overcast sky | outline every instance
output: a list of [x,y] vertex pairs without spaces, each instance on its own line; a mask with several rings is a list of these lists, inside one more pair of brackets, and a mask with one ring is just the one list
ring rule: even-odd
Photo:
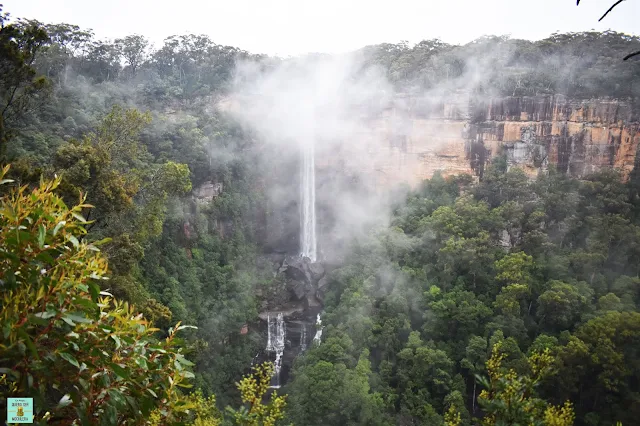
[[406,40],[415,43],[425,39],[438,38],[450,43],[465,43],[483,35],[510,35],[517,38],[541,39],[556,31],[562,32],[610,29],[635,35],[640,35],[640,0],[626,0],[601,22],[596,22],[615,0],[583,0],[578,7],[575,0],[394,0],[387,1],[365,0],[239,0],[183,0],[179,1],[149,0],[3,0],[4,10],[15,17],[33,18],[47,23],[65,22],[93,29],[99,38],[116,38],[135,33],[145,35],[158,47],[168,35],[189,33],[208,34],[215,43],[237,46],[250,52],[284,56],[312,52],[336,53],[349,51],[371,44]]

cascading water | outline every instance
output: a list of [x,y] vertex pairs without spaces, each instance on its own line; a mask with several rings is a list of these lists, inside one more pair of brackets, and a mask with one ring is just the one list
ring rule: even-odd
[[307,341],[306,330],[306,325],[305,323],[301,323],[300,343],[300,353],[303,353],[307,348],[306,339]]
[[311,262],[316,262],[317,256],[316,227],[315,172],[315,162],[314,145],[312,141],[302,145],[301,189],[301,212],[300,216],[301,226],[301,255],[310,258]]
[[313,340],[314,343],[320,343],[323,329],[321,319],[321,314],[317,314],[316,326],[317,330]]
[[282,358],[285,346],[285,336],[286,334],[284,318],[282,313],[278,313],[275,321],[269,314],[267,318],[268,334],[266,352],[275,352],[274,374],[271,388],[280,388],[280,373],[282,365]]
[[273,346],[272,341],[272,322],[270,314],[267,314],[267,345],[265,350],[268,352],[272,351]]

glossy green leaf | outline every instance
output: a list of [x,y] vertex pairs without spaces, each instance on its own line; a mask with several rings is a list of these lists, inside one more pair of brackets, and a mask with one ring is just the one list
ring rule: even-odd
[[79,368],[80,366],[77,360],[74,356],[70,354],[65,352],[61,352],[60,355],[61,359],[62,358],[74,366]]
[[115,374],[123,379],[128,379],[130,376],[129,372],[126,369],[115,363],[110,363],[109,365]]
[[45,239],[46,233],[46,229],[41,223],[38,228],[38,246],[41,250],[44,246]]
[[68,237],[69,241],[71,241],[74,247],[77,248],[79,247],[79,242],[77,238],[73,235],[69,235]]
[[61,222],[57,223],[53,230],[53,236],[56,236],[59,231],[62,227],[66,225],[66,221],[59,221]]

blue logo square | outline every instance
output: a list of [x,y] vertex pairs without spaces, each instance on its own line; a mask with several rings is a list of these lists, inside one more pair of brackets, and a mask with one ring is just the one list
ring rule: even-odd
[[7,423],[33,423],[33,398],[7,398]]

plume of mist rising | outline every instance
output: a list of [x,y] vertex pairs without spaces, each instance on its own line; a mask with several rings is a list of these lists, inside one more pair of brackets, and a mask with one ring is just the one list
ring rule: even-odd
[[[267,165],[267,173],[284,175],[284,179],[273,180],[268,188],[268,196],[273,206],[295,205],[298,201],[298,170],[293,166],[299,163],[300,152],[311,143],[315,150],[318,221],[326,225],[321,237],[320,257],[342,257],[340,247],[364,236],[372,227],[388,225],[393,194],[389,185],[380,185],[380,178],[393,181],[398,173],[413,177],[421,175],[419,152],[400,153],[392,146],[395,140],[406,140],[412,133],[413,120],[421,108],[434,118],[447,119],[442,106],[460,93],[467,94],[496,75],[491,70],[495,60],[489,52],[481,57],[464,58],[464,72],[427,89],[410,89],[411,93],[398,93],[382,68],[373,64],[364,51],[340,55],[311,55],[282,61],[277,63],[238,62],[231,92],[222,105],[240,125],[251,131],[273,156]],[[421,122],[425,136],[418,141],[419,149],[436,150],[449,140],[462,140],[463,136],[443,127],[441,122]],[[509,56],[512,50],[508,45],[494,55]],[[394,170],[385,170],[394,159]],[[286,219],[294,225],[293,214]]]
[[[227,109],[238,122],[255,133],[260,141],[275,153],[275,163],[270,165],[275,173],[285,173],[283,183],[269,187],[269,195],[272,205],[282,205],[296,199],[298,194],[298,169],[281,170],[278,166],[286,163],[295,164],[300,152],[310,146],[314,147],[316,158],[316,186],[318,193],[318,208],[320,218],[329,216],[333,218],[331,228],[326,234],[348,240],[364,231],[368,225],[386,223],[388,214],[385,206],[387,195],[365,190],[370,187],[369,177],[370,159],[367,154],[369,140],[360,136],[367,132],[370,118],[379,115],[392,99],[393,90],[380,68],[363,68],[363,60],[356,55],[310,56],[285,61],[266,71],[258,63],[244,62],[237,65],[234,90],[227,100]],[[337,172],[343,174],[343,180],[322,172],[328,161],[343,159],[345,164]],[[321,254],[332,250],[325,239],[320,245]]]

